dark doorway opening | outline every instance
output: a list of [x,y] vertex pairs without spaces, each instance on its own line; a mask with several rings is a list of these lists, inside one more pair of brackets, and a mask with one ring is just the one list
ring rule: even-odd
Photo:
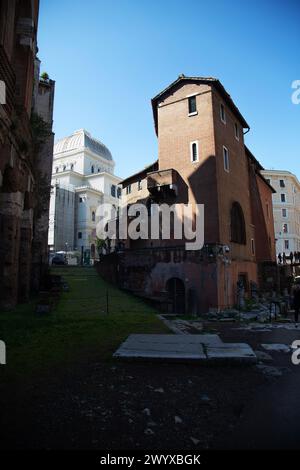
[[172,313],[183,314],[185,313],[185,288],[184,283],[181,279],[177,278],[172,278],[167,281],[166,288],[168,293],[168,297],[172,304]]

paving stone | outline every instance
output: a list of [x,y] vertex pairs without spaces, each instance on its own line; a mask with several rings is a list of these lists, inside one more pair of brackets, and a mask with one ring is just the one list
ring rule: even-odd
[[281,352],[285,353],[289,353],[291,350],[290,346],[283,344],[277,343],[274,343],[270,344],[262,344],[261,346],[265,349],[271,351]]
[[213,334],[201,335],[136,335],[134,334],[129,336],[114,354],[114,357],[124,358],[139,359],[174,360],[194,361],[231,360],[249,363],[258,361],[255,355],[249,345],[241,343],[233,344],[222,342],[218,335]]
[[254,352],[251,347],[247,344],[243,343],[225,343],[220,347],[207,347],[207,354],[209,361],[233,361],[247,363],[252,364],[257,362],[257,358]]

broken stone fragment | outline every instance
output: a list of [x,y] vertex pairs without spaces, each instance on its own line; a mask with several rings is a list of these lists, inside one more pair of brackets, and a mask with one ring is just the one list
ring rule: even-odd
[[273,360],[272,356],[270,354],[260,351],[255,351],[255,353],[259,361],[266,362],[272,362]]
[[193,437],[190,437],[190,439],[193,443],[195,445],[199,444],[200,442],[201,441]]
[[149,435],[154,435],[155,434],[153,430],[149,428],[147,428],[146,430],[145,428],[144,434]]
[[183,421],[179,416],[175,416],[174,418],[175,424],[181,424]]

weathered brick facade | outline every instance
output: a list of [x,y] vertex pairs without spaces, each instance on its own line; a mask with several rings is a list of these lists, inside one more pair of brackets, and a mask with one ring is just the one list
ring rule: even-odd
[[[52,132],[52,120],[54,83],[49,80],[50,94],[48,118],[44,121],[40,104],[39,94],[43,85],[34,80],[37,65],[36,58],[37,46],[36,42],[39,5],[39,0],[2,0],[0,4],[0,80],[5,83],[6,95],[6,103],[0,105],[0,305],[4,308],[11,308],[19,301],[26,301],[29,297],[32,281],[32,263],[38,255],[39,264],[45,263],[45,246],[46,238],[39,242],[44,248],[34,248],[34,243],[37,239],[37,226],[43,214],[47,214],[47,192],[51,190],[49,184],[41,185],[41,179],[49,180],[51,172],[53,137]],[[39,273],[35,279],[35,286],[38,290],[41,278]],[[44,219],[43,232],[47,231],[48,221]],[[40,204],[42,195],[44,203],[41,209]],[[41,128],[44,133],[41,137]]]
[[[215,79],[182,76],[152,100],[153,111],[159,151],[157,170],[145,171],[128,178],[123,183],[125,201],[129,203],[154,199],[158,202],[164,202],[164,195],[174,193],[173,203],[204,204],[204,248],[199,252],[186,252],[182,243],[174,240],[140,240],[127,242],[127,249],[120,257],[120,264],[118,268],[120,285],[149,297],[170,296],[174,306],[178,289],[184,302],[180,309],[186,312],[203,312],[211,308],[222,308],[234,305],[237,301],[237,282],[243,282],[246,292],[250,295],[251,286],[258,282],[258,262],[275,262],[275,246],[272,213],[267,207],[272,208],[272,189],[260,174],[261,166],[244,144],[244,130],[249,131],[249,126],[219,81]],[[130,183],[131,187],[130,195],[127,188]],[[136,190],[137,185],[143,190]],[[148,194],[144,193],[147,186]]]

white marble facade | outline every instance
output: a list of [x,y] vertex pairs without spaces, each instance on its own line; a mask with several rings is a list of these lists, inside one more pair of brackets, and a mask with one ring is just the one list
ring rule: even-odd
[[52,189],[50,205],[49,232],[48,242],[51,251],[81,251],[82,247],[93,254],[96,240],[96,211],[98,206],[103,203],[110,203],[117,207],[121,196],[120,179],[114,175],[115,164],[108,148],[98,140],[94,138],[85,129],[80,129],[70,136],[57,141],[54,147],[52,182]]

